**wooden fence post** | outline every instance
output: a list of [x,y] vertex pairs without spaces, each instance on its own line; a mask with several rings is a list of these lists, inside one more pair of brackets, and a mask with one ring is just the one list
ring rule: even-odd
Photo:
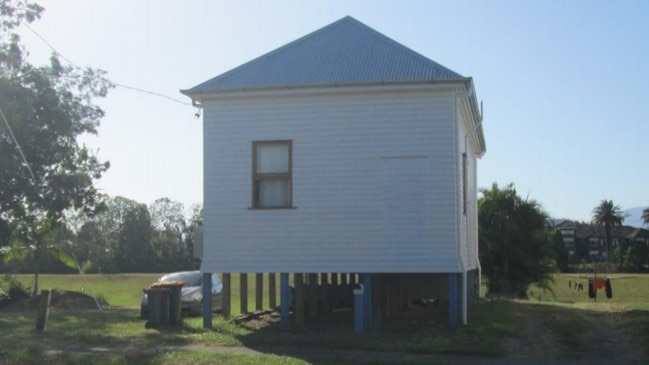
[[330,292],[329,279],[328,274],[322,272],[320,276],[319,301],[320,313],[326,316],[330,315],[331,309]]
[[240,273],[240,310],[241,314],[245,314],[248,313],[248,286],[247,273]]
[[256,310],[259,311],[263,310],[263,274],[258,272],[255,276],[255,294],[256,306]]
[[225,318],[229,318],[231,311],[231,277],[230,273],[223,273],[222,276],[223,280],[222,297],[222,313]]
[[309,282],[308,291],[308,316],[311,318],[316,317],[318,313],[318,274],[308,274],[308,284]]
[[290,317],[289,316],[289,310],[291,299],[289,281],[289,273],[280,273],[280,306],[281,328],[284,329],[288,329]]
[[41,290],[39,298],[37,313],[36,330],[39,332],[44,332],[45,330],[49,314],[49,309],[51,298],[51,291],[47,290]]
[[295,307],[296,327],[303,328],[305,324],[305,296],[304,283],[303,279],[304,277],[302,273],[294,274],[295,297],[296,302]]
[[276,306],[276,277],[275,273],[269,273],[268,275],[269,297],[269,306],[271,310],[275,310]]

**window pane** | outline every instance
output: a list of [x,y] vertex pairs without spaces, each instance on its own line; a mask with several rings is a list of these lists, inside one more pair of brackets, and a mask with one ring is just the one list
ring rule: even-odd
[[258,207],[284,207],[289,206],[289,186],[287,181],[274,179],[270,180],[263,180],[259,181],[259,198]]
[[266,144],[266,145],[257,145],[257,160],[256,173],[289,173],[289,146],[286,144]]

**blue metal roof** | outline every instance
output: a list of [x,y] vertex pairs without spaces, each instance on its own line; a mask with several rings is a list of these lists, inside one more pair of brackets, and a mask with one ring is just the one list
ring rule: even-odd
[[430,81],[455,80],[466,80],[466,78],[394,41],[353,18],[348,16],[301,38],[183,92],[189,95],[193,95],[212,92],[287,87],[322,86],[328,85]]

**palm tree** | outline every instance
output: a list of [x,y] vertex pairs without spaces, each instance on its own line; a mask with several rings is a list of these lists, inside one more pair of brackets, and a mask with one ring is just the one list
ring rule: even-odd
[[645,208],[643,211],[642,216],[643,221],[645,225],[649,225],[649,208]]
[[594,208],[592,212],[593,214],[591,222],[593,225],[605,228],[606,242],[607,264],[609,261],[609,255],[611,235],[611,227],[621,226],[625,218],[625,216],[619,205],[615,205],[611,200],[602,200],[600,204]]

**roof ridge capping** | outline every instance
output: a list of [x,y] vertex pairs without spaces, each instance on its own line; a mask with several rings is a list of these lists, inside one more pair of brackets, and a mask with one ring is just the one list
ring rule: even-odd
[[195,96],[211,93],[246,90],[353,84],[460,81],[471,82],[469,78],[463,76],[416,52],[350,16],[346,16],[334,22],[200,84],[190,89],[181,91],[184,95]]

